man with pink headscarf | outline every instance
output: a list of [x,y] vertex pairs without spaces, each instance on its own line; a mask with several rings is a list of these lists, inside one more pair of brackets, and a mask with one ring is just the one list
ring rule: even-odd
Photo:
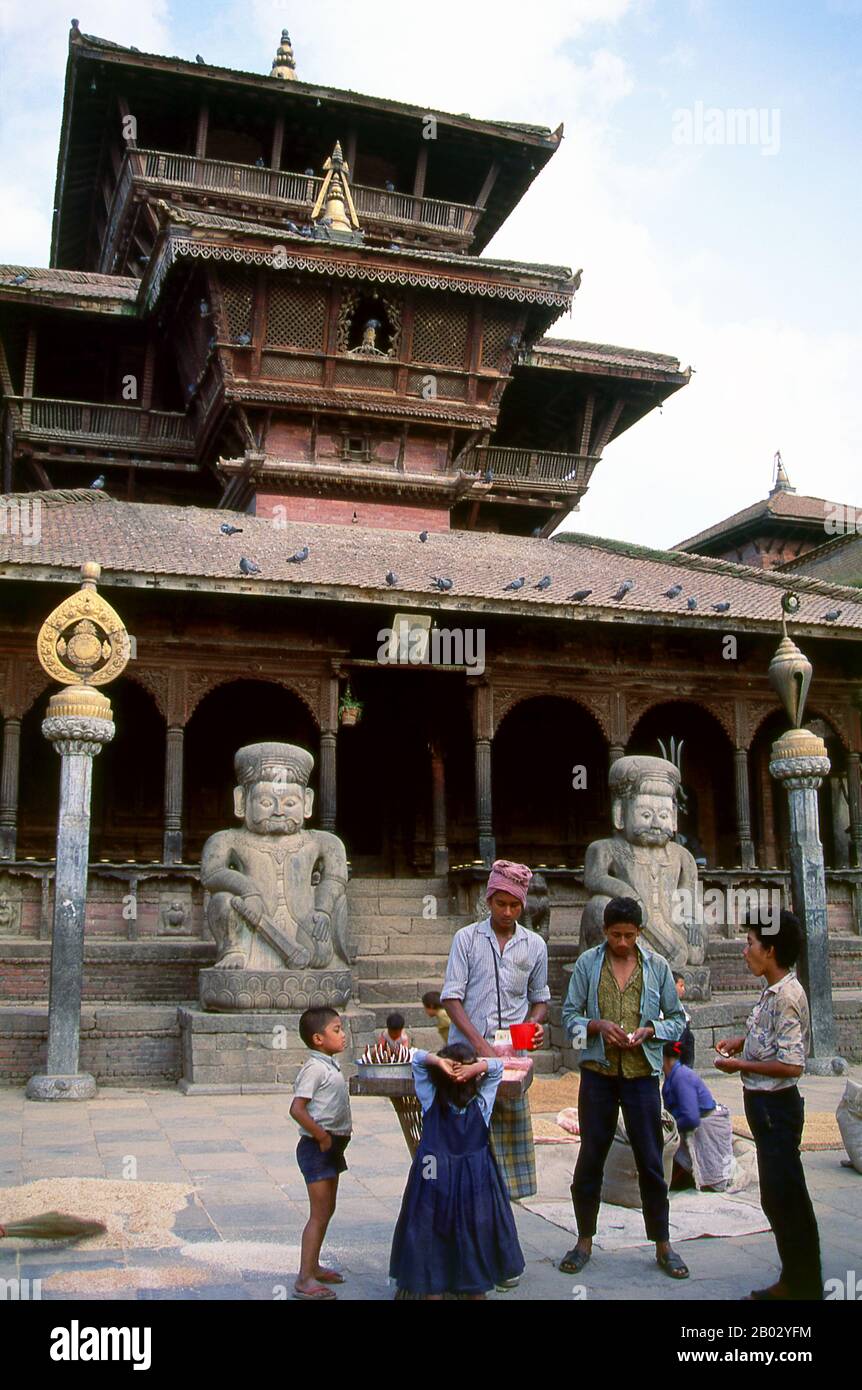
[[[536,1047],[542,1044],[549,1000],[547,947],[542,937],[517,921],[525,907],[532,871],[525,865],[498,859],[492,866],[485,894],[491,916],[461,929],[455,934],[449,956],[441,1002],[451,1021],[449,1043],[464,1042],[476,1049],[477,1056],[495,1057],[492,1041],[496,1031],[527,1020],[537,1025]],[[531,1196],[536,1192],[535,1154],[528,1098],[507,1102],[497,1098],[490,1127],[494,1152],[513,1199]]]

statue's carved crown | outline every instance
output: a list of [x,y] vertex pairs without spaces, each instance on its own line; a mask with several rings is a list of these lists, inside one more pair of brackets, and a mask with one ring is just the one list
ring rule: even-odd
[[624,756],[613,763],[609,772],[609,787],[613,798],[627,798],[643,793],[666,795],[676,797],[680,784],[680,773],[678,768],[668,760],[648,755]]
[[234,768],[238,785],[247,786],[257,782],[272,782],[307,786],[314,764],[314,758],[310,753],[298,746],[277,742],[252,744],[241,748],[235,753]]

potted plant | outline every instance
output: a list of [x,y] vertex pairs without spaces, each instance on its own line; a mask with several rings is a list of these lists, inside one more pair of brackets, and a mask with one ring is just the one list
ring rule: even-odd
[[348,685],[339,703],[339,720],[342,726],[355,726],[361,718],[363,709],[363,703],[356,699]]

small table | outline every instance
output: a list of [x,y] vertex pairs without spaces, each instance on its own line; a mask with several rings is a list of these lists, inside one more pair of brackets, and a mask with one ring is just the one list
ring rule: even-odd
[[[349,1081],[349,1092],[351,1096],[375,1096],[388,1098],[396,1111],[411,1157],[415,1156],[421,1138],[422,1128],[422,1110],[416,1095],[412,1072],[408,1075],[408,1068],[400,1065],[393,1065],[392,1069],[395,1074],[390,1076],[379,1076],[382,1066],[374,1066],[374,1076],[362,1075],[362,1068]],[[503,1078],[497,1090],[497,1096],[507,1100],[520,1099],[531,1086],[533,1079],[532,1065],[527,1071],[519,1070],[504,1071]]]

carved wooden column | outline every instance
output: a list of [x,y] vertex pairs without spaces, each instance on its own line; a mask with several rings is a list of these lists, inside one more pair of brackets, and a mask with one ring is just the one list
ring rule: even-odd
[[847,759],[847,775],[850,824],[851,862],[854,867],[862,867],[862,787],[860,787],[860,753],[850,752]]
[[320,702],[321,714],[321,728],[319,748],[319,797],[318,820],[320,829],[334,833],[336,829],[337,791],[337,737],[338,679],[334,674],[323,677],[321,684]]
[[16,853],[21,721],[18,717],[9,717],[4,721],[3,736],[2,769],[0,773],[0,859],[13,860]]
[[495,842],[493,832],[491,755],[492,728],[492,691],[489,685],[480,682],[474,688],[474,731],[476,810],[479,858],[489,866],[496,856]]
[[182,825],[183,797],[183,765],[184,731],[182,727],[172,726],[167,729],[166,742],[164,796],[164,818],[163,859],[165,863],[182,863],[183,846]]
[[737,834],[741,868],[748,869],[755,867],[756,857],[751,828],[750,794],[747,749],[737,748],[734,752]]
[[432,840],[433,872],[435,876],[447,875],[449,871],[449,857],[447,835],[445,784],[445,769],[441,750],[438,744],[432,744],[430,748],[431,760],[432,804]]
[[617,744],[609,744],[609,767],[625,755],[625,750],[623,745]]

